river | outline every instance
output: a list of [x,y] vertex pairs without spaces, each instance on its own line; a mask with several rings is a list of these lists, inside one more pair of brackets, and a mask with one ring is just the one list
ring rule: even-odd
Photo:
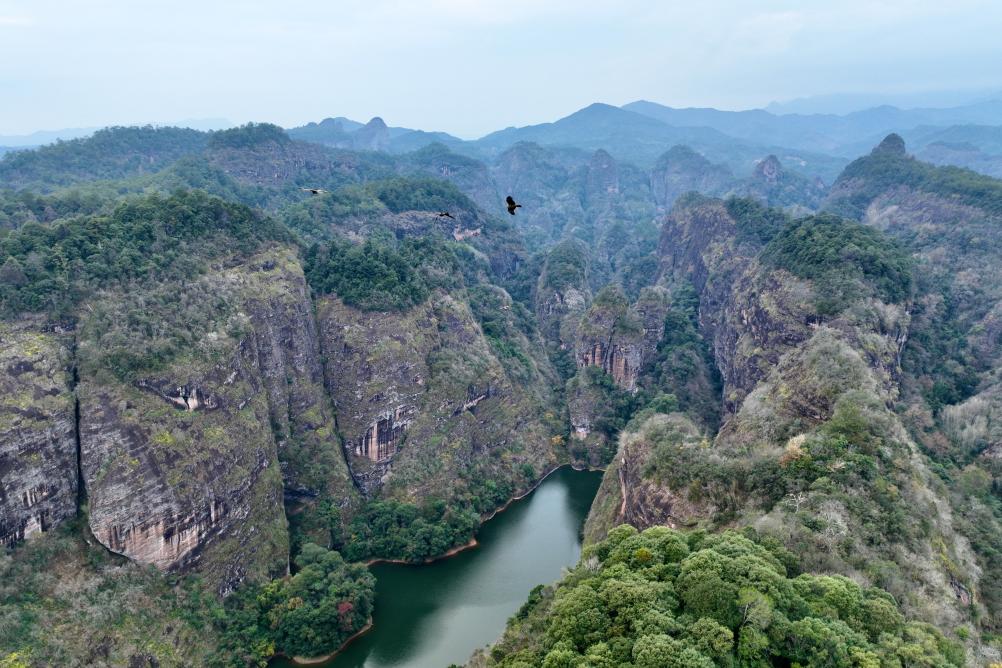
[[[377,580],[373,628],[331,660],[320,665],[329,668],[445,668],[453,663],[463,664],[475,649],[489,644],[502,635],[507,619],[521,607],[534,585],[551,583],[560,577],[562,569],[577,562],[581,550],[580,531],[601,479],[600,472],[579,472],[566,467],[552,473],[532,494],[518,501],[486,523],[477,534],[479,546],[452,557],[426,565],[376,564],[371,569]],[[272,666],[288,666],[286,661],[274,661]]]

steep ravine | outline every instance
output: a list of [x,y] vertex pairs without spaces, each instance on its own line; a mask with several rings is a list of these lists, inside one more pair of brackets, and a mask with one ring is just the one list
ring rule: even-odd
[[[698,292],[701,335],[713,345],[714,358],[723,378],[724,423],[716,434],[702,432],[685,414],[651,416],[620,438],[620,449],[604,480],[585,531],[592,543],[621,521],[643,528],[662,523],[676,528],[746,526],[778,540],[798,556],[805,570],[842,573],[889,590],[909,614],[946,629],[971,622],[971,591],[977,591],[980,572],[968,541],[957,532],[942,488],[895,413],[889,410],[898,394],[898,363],[910,321],[906,304],[875,296],[865,282],[851,288],[854,299],[833,315],[817,312],[822,279],[806,280],[762,257],[759,246],[743,238],[737,221],[718,200],[693,200],[678,207],[666,221],[662,246],[664,282],[690,281]],[[847,228],[829,222],[833,235]]]

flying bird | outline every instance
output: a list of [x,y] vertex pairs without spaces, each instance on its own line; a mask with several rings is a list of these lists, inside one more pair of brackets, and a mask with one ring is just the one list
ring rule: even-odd
[[309,192],[313,195],[317,195],[322,194],[329,191],[319,188],[301,188],[299,189],[305,192]]
[[508,213],[511,215],[515,215],[516,208],[521,208],[522,206],[521,204],[517,204],[510,194],[506,199]]
[[443,217],[455,220],[454,216],[450,213],[447,211],[443,211],[436,214],[439,218]]

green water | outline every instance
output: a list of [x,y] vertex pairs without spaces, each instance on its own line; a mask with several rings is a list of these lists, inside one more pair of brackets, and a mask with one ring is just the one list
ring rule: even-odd
[[515,503],[482,527],[478,535],[479,546],[450,558],[427,565],[414,566],[382,564],[371,567],[377,581],[373,629],[350,644],[340,655],[321,665],[331,668],[444,668],[452,663],[463,664],[475,649],[489,644],[500,636],[509,617],[524,603],[532,587],[559,579],[562,568],[576,563],[580,553],[580,531],[601,479],[601,474],[564,468],[553,473],[531,495]]

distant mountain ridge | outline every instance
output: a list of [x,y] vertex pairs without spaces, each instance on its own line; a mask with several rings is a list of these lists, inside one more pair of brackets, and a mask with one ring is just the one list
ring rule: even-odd
[[[378,116],[364,123],[338,115],[285,130],[292,139],[339,149],[396,154],[410,153],[438,143],[457,154],[489,162],[517,144],[529,142],[546,148],[591,153],[604,149],[616,160],[648,171],[673,146],[687,146],[713,164],[726,167],[737,179],[751,177],[765,157],[773,154],[790,173],[831,184],[850,160],[863,154],[882,137],[893,131],[905,137],[917,155],[936,164],[965,167],[993,176],[1002,175],[1002,100],[989,99],[958,107],[909,109],[883,106],[845,114],[776,114],[766,110],[725,111],[712,108],[672,108],[642,99],[619,107],[597,102],[551,122],[499,130],[475,140],[463,140],[448,133],[392,126]],[[83,128],[0,138],[0,155],[16,150],[46,145],[55,139],[89,136],[94,130]],[[194,129],[228,123],[221,120],[204,120],[181,123]]]
[[[66,128],[55,130],[43,130],[21,135],[0,135],[0,155],[6,150],[11,150],[17,148],[33,148],[59,141],[65,141],[87,137],[99,130],[115,125],[108,126],[73,128]],[[178,121],[144,123],[140,125],[150,125],[158,127],[174,127],[191,129],[205,132],[233,127],[235,123],[223,118],[201,118],[199,119],[186,119]]]
[[885,105],[843,115],[829,114],[775,114],[761,109],[742,111],[721,111],[716,109],[690,108],[678,109],[643,100],[624,105],[623,109],[648,116],[670,125],[708,127],[742,140],[774,144],[846,157],[856,156],[889,132],[903,133],[924,126],[984,125],[993,126],[1002,124],[1002,100],[993,99],[959,107],[906,109]]
[[317,143],[336,148],[343,148],[355,150],[379,150],[394,153],[403,153],[419,149],[436,142],[451,146],[455,146],[464,143],[460,139],[444,132],[429,132],[407,128],[387,126],[381,117],[376,116],[364,124],[344,117],[326,118],[318,123],[314,122],[286,130],[290,137],[297,140]]

